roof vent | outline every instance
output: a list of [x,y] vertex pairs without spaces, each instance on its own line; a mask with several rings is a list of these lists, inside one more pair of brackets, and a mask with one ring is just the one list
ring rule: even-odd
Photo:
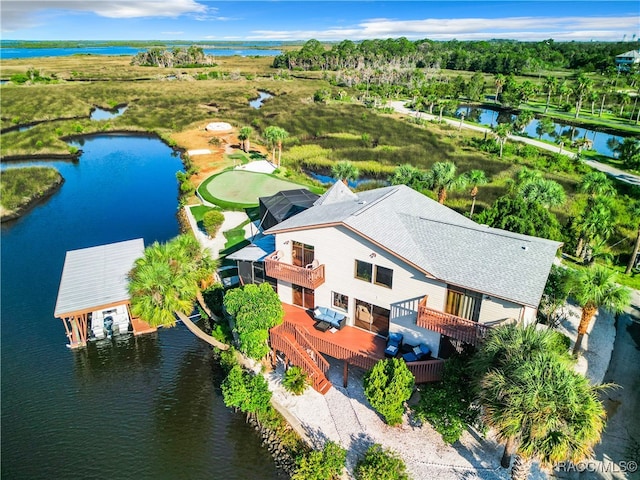
[[357,203],[361,205],[367,204],[366,203],[366,201],[364,200],[359,200]]
[[521,247],[522,249],[526,251],[528,250],[528,246],[525,245]]

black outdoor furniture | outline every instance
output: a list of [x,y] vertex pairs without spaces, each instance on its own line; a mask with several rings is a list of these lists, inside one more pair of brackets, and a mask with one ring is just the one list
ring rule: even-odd
[[387,344],[384,352],[385,356],[390,357],[396,357],[400,350],[400,347],[402,343],[403,337],[402,333],[393,332],[388,335]]

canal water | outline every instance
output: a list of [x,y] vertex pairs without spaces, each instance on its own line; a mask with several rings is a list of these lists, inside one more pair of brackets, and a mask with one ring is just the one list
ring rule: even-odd
[[155,138],[129,136],[107,135],[89,138],[76,144],[84,152],[79,162],[31,162],[55,166],[66,180],[59,192],[16,222],[2,225],[1,240],[1,430],[1,475],[3,479],[278,479],[273,461],[243,417],[225,408],[215,380],[221,374],[209,348],[181,325],[142,337],[124,336],[76,351],[68,350],[62,322],[53,315],[65,251],[141,237],[148,243],[167,240],[178,234],[176,172],[182,167],[179,159],[168,147]]
[[[540,137],[537,131],[540,121],[536,118],[529,123],[525,129],[524,134],[531,138],[557,142],[561,139],[568,145],[573,140],[585,138],[593,142],[593,150],[603,155],[611,157],[616,157],[611,146],[624,141],[624,137],[610,134],[580,127],[576,127],[559,122],[553,121],[554,131],[550,134],[545,133]],[[465,121],[471,121],[488,126],[493,126],[497,123],[511,123],[517,117],[508,112],[484,108],[461,106],[456,112],[456,116],[460,117],[463,112],[465,116]]]

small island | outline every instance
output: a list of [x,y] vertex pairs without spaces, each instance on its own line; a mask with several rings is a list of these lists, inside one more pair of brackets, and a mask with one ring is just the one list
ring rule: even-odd
[[42,199],[54,193],[64,182],[62,175],[53,167],[25,167],[23,168],[11,168],[3,171],[0,180],[0,218],[2,222],[17,218]]

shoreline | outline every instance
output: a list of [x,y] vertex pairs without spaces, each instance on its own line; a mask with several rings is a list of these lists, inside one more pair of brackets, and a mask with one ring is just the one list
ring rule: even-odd
[[0,207],[0,222],[4,223],[17,220],[34,208],[45,201],[54,194],[61,188],[65,181],[61,174],[56,170],[58,176],[55,182],[51,183],[46,189],[30,197],[13,210],[7,210],[3,207]]

